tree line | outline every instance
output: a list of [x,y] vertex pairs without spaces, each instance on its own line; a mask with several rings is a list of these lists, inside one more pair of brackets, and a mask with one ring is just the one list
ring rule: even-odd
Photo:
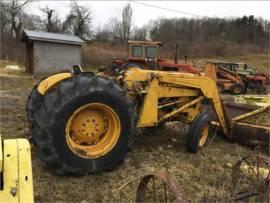
[[166,19],[161,19],[153,22],[150,32],[150,38],[153,40],[160,40],[171,46],[178,42],[184,53],[190,54],[195,46],[208,47],[216,51],[215,55],[223,55],[223,51],[230,46],[246,46],[246,45],[259,47],[262,52],[269,49],[270,22],[261,18],[256,18],[252,16],[246,16],[235,18],[224,19],[218,18],[186,19],[188,18]]
[[38,15],[29,15],[25,12],[25,8],[27,5],[32,3],[32,0],[27,0],[23,2],[19,0],[12,0],[10,1],[1,1],[0,4],[1,28],[1,35],[3,35],[11,37],[15,37],[16,39],[20,39],[21,35],[23,29],[27,29],[41,31],[60,33],[72,34],[80,37],[87,40],[91,35],[91,9],[86,7],[78,5],[77,1],[71,1],[70,10],[68,14],[63,21],[60,19],[56,11],[48,7],[40,8],[40,12],[46,17],[42,17]]

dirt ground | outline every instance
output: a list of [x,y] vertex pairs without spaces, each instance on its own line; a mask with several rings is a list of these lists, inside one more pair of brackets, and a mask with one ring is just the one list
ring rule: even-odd
[[[182,188],[187,199],[193,202],[198,202],[205,196],[209,197],[229,194],[231,185],[231,169],[225,167],[226,163],[235,163],[240,157],[255,153],[253,150],[227,141],[218,134],[211,144],[197,154],[191,154],[186,151],[185,146],[186,135],[188,127],[180,123],[168,123],[161,129],[155,133],[143,133],[136,138],[135,148],[127,154],[126,160],[113,171],[79,177],[68,177],[58,176],[51,172],[39,159],[36,154],[34,146],[32,149],[32,158],[35,202],[90,202],[119,201],[129,202],[134,201],[135,193],[138,182],[137,179],[120,190],[121,186],[132,179],[153,171],[164,171],[166,167],[170,174],[176,177],[177,181]],[[1,85],[0,92],[1,116],[1,134],[4,139],[11,138],[27,138],[29,132],[25,109],[27,98],[30,91],[33,86],[37,81],[34,77],[26,74],[21,71],[8,71],[1,67],[0,72]]]

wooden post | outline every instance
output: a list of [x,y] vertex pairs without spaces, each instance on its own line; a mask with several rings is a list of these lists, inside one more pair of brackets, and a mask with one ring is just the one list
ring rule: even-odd
[[175,49],[174,63],[177,64],[178,64],[178,42],[176,42]]
[[185,62],[186,65],[187,63],[187,55],[184,56]]
[[25,58],[26,62],[25,64],[26,66],[26,73],[29,73],[30,72],[29,69],[30,64],[29,63],[30,59],[29,61],[29,46],[26,42],[25,44],[25,48],[26,52],[25,51],[25,56],[26,60]]
[[33,43],[25,43],[26,47],[26,55],[25,53],[26,61],[26,72],[28,73],[32,73],[30,74],[34,73],[34,60],[33,51],[34,53],[33,47]]

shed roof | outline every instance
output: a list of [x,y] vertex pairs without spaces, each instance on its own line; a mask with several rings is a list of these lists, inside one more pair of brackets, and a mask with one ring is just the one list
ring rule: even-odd
[[144,40],[146,41],[132,40],[128,40],[128,44],[136,44],[151,45],[162,45],[162,42],[160,41],[148,41]]
[[78,36],[74,36],[70,35],[60,34],[47,32],[35,31],[29,30],[25,30],[23,31],[22,40],[23,42],[36,41],[42,41],[58,43],[71,44],[78,45],[80,45],[85,42],[80,38]]

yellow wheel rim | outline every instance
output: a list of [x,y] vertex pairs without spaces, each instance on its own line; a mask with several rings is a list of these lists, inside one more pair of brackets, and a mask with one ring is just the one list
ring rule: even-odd
[[81,157],[86,158],[97,158],[102,156],[108,153],[116,144],[119,138],[121,130],[120,120],[114,110],[108,106],[100,103],[92,103],[83,106],[76,110],[69,119],[66,126],[66,140],[69,147],[75,154]]
[[209,132],[209,125],[207,124],[204,128],[202,132],[201,137],[199,141],[199,147],[203,147],[205,144],[207,140]]

